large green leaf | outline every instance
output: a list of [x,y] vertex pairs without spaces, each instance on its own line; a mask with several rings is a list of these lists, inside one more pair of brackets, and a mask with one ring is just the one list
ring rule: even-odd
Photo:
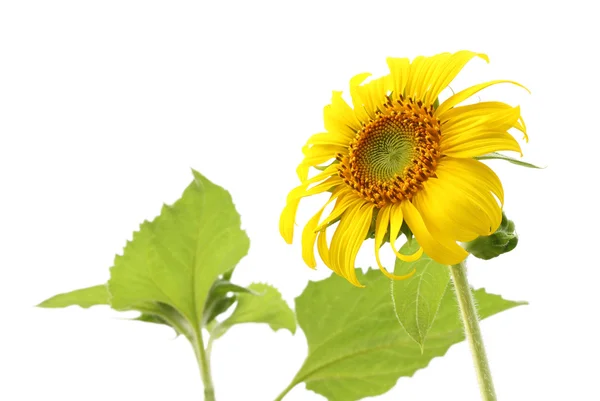
[[85,308],[97,305],[109,305],[109,296],[106,285],[99,285],[91,287],[76,290],[66,293],[59,294],[48,299],[40,303],[37,307],[54,308],[61,308],[76,305]]
[[213,336],[217,338],[223,335],[233,325],[245,323],[267,323],[275,331],[284,328],[295,334],[296,326],[296,319],[294,313],[283,299],[277,289],[267,284],[257,283],[253,283],[248,288],[250,292],[237,294],[238,301],[236,308],[230,317],[216,326],[213,330]]
[[145,313],[160,314],[155,305],[165,304],[174,309],[193,327],[198,327],[202,319],[205,303],[210,289],[219,276],[230,271],[248,251],[249,239],[240,227],[240,218],[227,191],[211,182],[194,170],[194,180],[183,193],[182,197],[171,206],[165,205],[157,218],[151,222],[144,222],[125,248],[122,256],[116,256],[109,283],[112,307],[118,310],[139,310]]
[[[423,347],[425,340],[439,310],[443,298],[448,289],[450,281],[450,274],[448,266],[437,263],[424,253],[416,262],[406,262],[396,259],[395,271],[396,275],[404,275],[416,268],[416,273],[411,277],[405,280],[397,280],[391,281],[392,291],[392,300],[397,318],[410,337]],[[418,250],[419,245],[415,240],[403,246],[401,250],[402,254],[411,254]]]
[[[324,396],[330,401],[352,401],[381,394],[391,389],[400,377],[413,375],[416,370],[426,367],[433,358],[444,355],[451,345],[462,341],[464,337],[454,294],[451,290],[445,293],[436,317],[426,339],[423,351],[398,323],[390,296],[390,281],[379,272],[371,270],[365,275],[357,268],[357,275],[366,288],[358,288],[348,285],[347,281],[335,275],[318,282],[311,282],[296,300],[296,310],[299,324],[306,336],[309,350],[307,358],[291,385],[305,382],[307,388]],[[504,300],[499,296],[487,293],[483,290],[476,290],[474,294],[482,319],[524,303]]]

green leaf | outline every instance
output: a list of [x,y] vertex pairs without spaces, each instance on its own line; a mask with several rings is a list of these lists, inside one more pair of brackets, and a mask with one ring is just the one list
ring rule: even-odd
[[214,184],[197,172],[193,170],[194,180],[183,193],[182,197],[171,206],[164,205],[159,216],[151,222],[144,222],[124,249],[123,256],[116,256],[109,283],[112,307],[118,310],[137,310],[166,318],[162,314],[164,307],[156,309],[156,305],[166,305],[175,311],[193,327],[199,327],[209,291],[219,276],[230,271],[248,251],[249,239],[240,227],[240,218],[227,191]]
[[212,297],[218,298],[225,295],[230,292],[237,293],[254,293],[251,289],[240,286],[233,283],[225,279],[220,279],[214,282],[209,293],[209,298]]
[[293,334],[296,329],[296,321],[294,313],[282,298],[278,290],[270,285],[259,283],[253,283],[248,288],[252,293],[240,293],[237,295],[238,301],[236,308],[230,317],[215,327],[212,333],[215,338],[222,336],[233,325],[245,323],[267,323],[275,331],[283,328],[288,330]]
[[224,296],[211,302],[206,304],[204,315],[204,326],[206,327],[217,318],[220,314],[224,313],[237,301],[237,297],[235,296]]
[[[409,336],[422,347],[438,312],[443,298],[448,289],[450,281],[450,274],[448,266],[436,262],[424,253],[419,260],[410,263],[396,259],[395,271],[396,275],[404,275],[416,268],[416,273],[407,280],[391,280],[392,298],[395,312],[398,320]],[[413,240],[411,244],[407,243],[401,249],[402,254],[412,254],[419,249],[419,244]]]
[[543,169],[543,168],[530,163],[501,154],[497,152],[493,152],[488,154],[480,156],[476,156],[475,159],[480,160],[494,160],[494,159],[507,161],[513,164],[528,168]]
[[[309,350],[307,358],[291,385],[305,382],[307,388],[324,396],[330,401],[351,401],[384,393],[393,387],[400,377],[411,376],[419,369],[426,367],[433,358],[444,355],[450,346],[463,340],[464,336],[453,291],[447,291],[444,295],[440,307],[428,334],[423,351],[398,323],[389,293],[390,281],[378,271],[371,270],[365,275],[357,268],[357,276],[367,288],[357,288],[348,284],[346,280],[335,275],[318,282],[311,282],[296,300],[296,308],[299,324],[306,336]],[[499,296],[487,293],[483,290],[476,290],[474,295],[478,305],[480,317],[484,318],[524,303],[504,300]]]
[[150,323],[166,325],[170,327],[172,326],[166,321],[162,318],[160,316],[142,313],[141,315],[132,320]]
[[148,323],[161,324],[169,326],[174,329],[177,335],[181,334],[185,335],[188,339],[192,339],[194,334],[193,327],[176,309],[167,304],[157,302],[144,309],[140,309],[141,315],[132,320],[140,321]]
[[76,305],[85,308],[97,305],[109,305],[109,295],[106,284],[76,290],[66,293],[59,294],[48,299],[37,305],[38,307],[51,308],[61,308]]
[[[244,287],[231,283],[228,279],[221,278],[214,282],[209,292],[204,309],[203,320],[203,324],[205,327],[209,324],[219,315],[225,312],[236,302],[237,298],[235,295],[227,295],[230,293],[250,293],[252,291]],[[227,272],[223,277],[232,277]]]

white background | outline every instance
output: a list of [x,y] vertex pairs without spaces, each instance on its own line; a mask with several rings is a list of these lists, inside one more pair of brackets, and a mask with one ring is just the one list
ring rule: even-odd
[[[202,388],[192,351],[183,338],[175,339],[170,329],[125,320],[108,308],[45,310],[33,306],[56,293],[105,282],[113,259],[141,221],[155,217],[163,202],[174,202],[191,179],[191,166],[231,192],[251,241],[251,251],[235,271],[238,284],[264,280],[278,287],[291,304],[309,280],[324,278],[330,273],[322,264],[315,273],[302,264],[299,245],[287,246],[278,234],[278,219],[287,191],[296,185],[295,166],[301,159],[301,147],[310,134],[322,130],[322,109],[334,90],[346,90],[349,77],[362,71],[385,73],[385,57],[427,55],[463,49],[487,52],[492,64],[474,59],[452,85],[455,90],[489,79],[514,79],[530,87],[532,95],[512,86],[490,89],[481,96],[521,105],[531,140],[523,146],[526,159],[549,167],[544,170],[530,170],[494,162],[506,190],[505,210],[517,225],[521,242],[513,253],[489,262],[471,261],[471,284],[515,300],[528,300],[530,304],[488,319],[482,325],[500,400],[600,400],[597,383],[600,348],[597,328],[599,272],[597,231],[599,224],[597,205],[598,109],[597,13],[590,2],[412,2],[402,1],[353,3],[174,1],[12,1],[0,3],[0,400],[201,400]],[[287,385],[304,359],[306,348],[303,333],[272,332],[266,326],[250,325],[234,329],[214,346],[214,376],[218,400],[271,400]],[[459,343],[412,378],[404,378],[380,400],[478,400],[478,391],[467,345]],[[285,400],[323,400],[300,384]],[[315,203],[305,202],[298,217],[300,222],[313,212]],[[373,263],[369,251],[358,255],[363,266]]]

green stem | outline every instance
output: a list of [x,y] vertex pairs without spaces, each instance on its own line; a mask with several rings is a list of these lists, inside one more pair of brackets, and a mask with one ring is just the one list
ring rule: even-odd
[[215,395],[210,368],[210,356],[204,346],[204,342],[202,338],[202,329],[194,330],[193,345],[200,370],[201,376],[204,386],[205,401],[215,401]]
[[465,263],[464,261],[459,264],[451,266],[451,273],[454,284],[463,323],[467,340],[470,346],[482,398],[485,401],[495,401],[497,400],[490,370],[483,342],[475,306],[470,287],[467,281]]
[[281,401],[284,397],[288,393],[295,387],[297,383],[294,381],[291,382],[277,397],[274,401]]

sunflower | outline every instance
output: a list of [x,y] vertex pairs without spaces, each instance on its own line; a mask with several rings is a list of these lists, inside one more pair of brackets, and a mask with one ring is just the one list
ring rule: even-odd
[[[292,242],[296,212],[301,198],[328,192],[331,197],[306,224],[302,234],[302,253],[305,263],[312,268],[316,267],[315,242],[321,259],[328,267],[354,285],[361,286],[355,275],[355,258],[366,238],[373,234],[375,259],[382,272],[391,279],[403,279],[413,274],[398,276],[388,271],[381,262],[380,249],[387,240],[398,259],[410,262],[418,259],[423,252],[439,263],[450,265],[463,261],[469,254],[458,243],[493,234],[501,223],[504,197],[502,184],[496,174],[476,158],[497,151],[513,151],[522,154],[519,144],[508,131],[514,129],[521,131],[527,141],[526,129],[519,108],[500,102],[482,102],[465,105],[460,104],[485,88],[501,83],[521,84],[511,81],[497,80],[475,85],[452,95],[440,104],[438,97],[465,65],[476,56],[488,61],[487,55],[464,51],[452,54],[445,53],[430,57],[417,57],[411,62],[405,58],[387,58],[390,74],[365,82],[370,74],[359,74],[350,80],[351,108],[342,97],[342,93],[334,90],[331,103],[324,108],[324,132],[311,136],[303,148],[304,158],[297,170],[301,184],[290,192],[280,219],[280,233],[288,243]],[[421,246],[416,253],[408,256],[399,252],[395,244],[401,232],[407,232],[407,227]],[[336,229],[329,242],[326,232],[329,228]],[[319,172],[309,178],[310,167]],[[323,213],[331,203],[330,211]]]

